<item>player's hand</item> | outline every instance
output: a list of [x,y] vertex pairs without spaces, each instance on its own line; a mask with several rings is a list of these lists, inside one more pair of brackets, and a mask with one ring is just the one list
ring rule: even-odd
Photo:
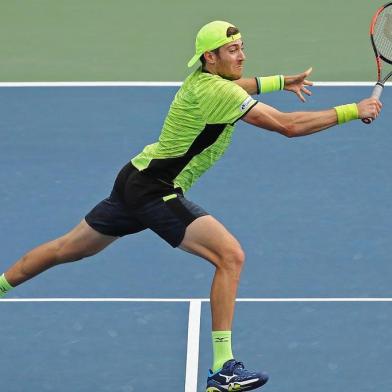
[[378,116],[381,110],[382,106],[381,102],[376,98],[368,98],[363,100],[357,104],[358,108],[358,110],[359,118],[363,119],[367,118],[371,118],[373,120]]
[[303,95],[303,93],[309,96],[312,94],[311,91],[306,88],[306,86],[312,86],[313,82],[306,80],[312,71],[312,67],[306,71],[300,74],[291,76],[284,76],[285,84],[284,89],[288,91],[294,92],[302,102],[305,102],[306,100]]

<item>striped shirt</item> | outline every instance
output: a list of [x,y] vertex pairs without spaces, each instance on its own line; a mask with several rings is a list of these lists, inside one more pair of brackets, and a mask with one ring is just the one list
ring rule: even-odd
[[146,146],[141,153],[132,159],[132,164],[141,172],[185,192],[193,185],[195,181],[219,159],[230,144],[235,123],[249,111],[257,102],[243,89],[235,83],[219,76],[204,72],[200,68],[188,76],[174,98],[162,129],[158,142]]

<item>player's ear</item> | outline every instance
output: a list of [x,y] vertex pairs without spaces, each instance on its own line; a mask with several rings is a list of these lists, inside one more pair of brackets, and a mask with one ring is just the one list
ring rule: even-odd
[[216,60],[216,53],[212,52],[213,51],[209,51],[204,53],[204,57],[207,64],[215,64]]

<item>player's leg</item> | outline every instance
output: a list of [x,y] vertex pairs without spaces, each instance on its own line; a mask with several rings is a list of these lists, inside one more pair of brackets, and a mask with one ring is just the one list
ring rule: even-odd
[[236,239],[221,223],[211,216],[208,215],[203,217],[198,218],[187,227],[184,238],[179,247],[182,249],[197,255],[211,262],[216,268],[211,290],[212,330],[231,330],[235,304],[235,300],[241,272],[244,263],[245,257],[244,253],[239,243]]
[[241,391],[255,389],[265,384],[268,380],[268,376],[263,372],[251,372],[245,369],[242,363],[233,359],[231,348],[231,329],[234,311],[236,294],[245,257],[238,240],[218,221],[209,215],[197,218],[187,227],[184,238],[180,245],[181,249],[199,256],[211,262],[216,268],[211,290],[212,336],[214,356],[214,363],[207,381],[207,392],[215,392],[231,390]]
[[226,230],[224,226],[197,205],[179,194],[172,194],[167,197],[159,198],[147,203],[137,210],[137,218],[147,227],[155,232],[172,246],[177,247],[200,256],[209,261],[216,267],[216,271],[211,291],[211,299],[213,320],[213,329],[218,330],[230,330],[233,316],[236,292],[244,259],[244,254],[238,241]]
[[254,389],[262,385],[268,380],[268,376],[263,373],[250,372],[244,369],[242,364],[233,359],[231,348],[231,330],[236,294],[244,259],[244,254],[238,241],[229,233],[225,227],[196,204],[186,199],[180,194],[173,194],[162,198],[158,198],[141,206],[136,212],[137,219],[146,227],[151,229],[172,246],[200,256],[213,264],[216,269],[211,290],[211,305],[213,326],[214,370],[219,370],[208,377],[208,392],[235,390],[237,391]]
[[30,251],[23,256],[5,272],[4,277],[9,284],[14,287],[30,279],[44,271],[56,265],[69,262],[76,261],[95,254],[102,250],[118,238],[101,234],[88,225],[83,219],[76,227],[66,234],[56,239],[43,244]]
[[117,177],[112,191],[109,197],[97,204],[75,228],[63,236],[39,246],[26,254],[13,265],[4,275],[0,276],[0,297],[6,293],[9,289],[20,284],[53,266],[63,263],[75,261],[98,253],[118,238],[126,235],[136,233],[146,228],[133,216],[132,208],[127,208],[122,197],[124,184],[127,178],[132,173],[132,169],[128,163],[122,168]]

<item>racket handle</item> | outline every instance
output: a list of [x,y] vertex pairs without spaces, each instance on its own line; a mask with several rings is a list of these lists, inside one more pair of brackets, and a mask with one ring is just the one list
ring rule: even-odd
[[[374,98],[380,99],[381,96],[383,91],[384,85],[379,82],[375,85],[371,97]],[[363,123],[368,124],[372,123],[373,119],[371,118],[366,118],[362,119],[362,121]]]
[[381,96],[383,91],[384,85],[379,82],[375,85],[375,86],[372,93],[371,97],[374,98],[380,99]]

